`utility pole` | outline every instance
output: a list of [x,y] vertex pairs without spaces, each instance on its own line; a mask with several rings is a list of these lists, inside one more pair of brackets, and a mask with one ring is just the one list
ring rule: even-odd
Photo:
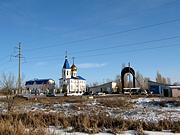
[[20,94],[21,92],[21,60],[23,57],[22,58],[22,53],[21,42],[19,42],[18,47],[15,48],[18,50],[18,54],[13,57],[19,58],[18,59],[18,83],[17,86],[18,84],[18,89],[16,93],[16,94]]
[[21,87],[21,43],[19,43],[18,50],[18,95],[20,93]]

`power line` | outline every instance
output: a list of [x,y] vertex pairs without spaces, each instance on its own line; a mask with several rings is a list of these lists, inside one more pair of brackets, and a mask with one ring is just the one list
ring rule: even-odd
[[[112,18],[99,23],[100,22],[96,22],[90,25],[90,27],[104,24],[110,22],[123,19],[128,18],[134,15],[140,14],[144,14],[145,11],[149,11],[158,8],[156,7],[150,7],[150,8],[138,11],[134,11],[129,14],[124,15],[122,16],[114,17]],[[64,34],[62,35],[69,33],[75,32],[81,30],[87,29],[87,26],[80,26],[82,27],[78,27],[77,29],[66,31],[62,33],[60,33],[57,35],[53,36],[53,38],[56,37],[60,36],[58,35],[60,34]],[[173,3],[178,2],[176,0],[175,1],[167,2],[161,5],[162,6],[169,5]],[[92,19],[91,22],[93,22]],[[34,41],[39,41],[37,40],[36,40]]]
[[156,42],[164,41],[173,39],[180,38],[180,36],[178,35],[176,36],[170,37],[166,37],[164,38],[151,40],[140,42],[130,43],[119,45],[117,45],[108,47],[93,49],[85,50],[73,52],[71,53],[83,53],[83,52],[87,53],[88,52],[92,52],[100,50],[100,51],[103,50],[113,49],[123,47],[127,47],[141,44],[145,44],[149,43]]
[[[144,51],[158,49],[166,48],[179,47],[180,45],[180,43],[176,43],[178,44],[170,44],[158,46],[152,47],[146,47],[142,48],[141,46],[141,48],[133,49],[125,51],[114,52],[108,53],[102,53],[90,55],[86,55],[76,56],[76,58],[82,57],[80,58],[82,59],[83,58],[92,57],[96,57],[105,55],[109,55],[122,54],[132,53]],[[50,61],[55,61],[59,60],[59,56],[58,58],[54,59],[56,58],[48,59]],[[35,61],[29,61],[31,62],[27,62],[30,63]]]
[[169,48],[177,46],[179,47],[180,45],[180,43],[176,43],[178,44],[172,44],[174,45],[171,44],[159,46],[153,47],[149,47],[137,49],[134,49],[126,51],[113,52],[109,53],[104,53],[92,55],[82,56],[84,55],[80,56],[76,56],[76,58],[81,57],[81,58],[90,57],[94,57],[106,55],[120,54],[133,53],[141,51],[144,51],[156,49]]
[[65,42],[60,44],[52,45],[50,45],[42,47],[38,47],[33,49],[29,49],[29,51],[33,51],[37,50],[50,48],[54,47],[63,46],[65,45],[77,43],[90,40],[93,40],[106,37],[117,35],[130,32],[139,30],[144,29],[150,28],[158,26],[172,23],[179,22],[180,20],[180,18],[175,19],[166,21],[165,21],[158,23],[147,25],[136,27],[126,30],[120,31],[109,33],[104,34],[90,37],[82,39],[69,41],[70,42]]
[[[109,47],[100,48],[85,50],[73,52],[70,53],[74,55],[75,54],[83,53],[92,52],[105,50],[114,49],[122,47],[128,47],[138,45],[138,46],[142,44],[144,44],[156,42],[165,41],[173,39],[180,38],[180,35],[176,35],[176,36],[161,38],[162,39],[156,39],[144,41],[140,42],[130,43],[123,44],[111,46]],[[47,56],[36,57],[28,58],[31,59],[45,58],[49,58],[58,57],[61,55],[55,56],[53,55],[49,56],[45,55]]]

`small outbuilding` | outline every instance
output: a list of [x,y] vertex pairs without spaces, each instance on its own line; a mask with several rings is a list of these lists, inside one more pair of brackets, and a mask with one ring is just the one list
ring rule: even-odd
[[172,92],[170,87],[168,86],[170,85],[165,84],[152,81],[148,81],[148,86],[151,93],[152,91],[152,94],[166,97],[172,97]]
[[152,91],[152,94],[160,96],[169,97],[180,97],[180,86],[170,85],[156,82],[150,81],[148,81],[148,86],[151,93]]
[[169,86],[171,89],[172,93],[172,97],[180,97],[180,86]]
[[89,92],[92,93],[96,94],[99,93],[104,93],[108,94],[113,93],[117,91],[116,84],[116,82],[107,82],[109,83],[105,83],[97,86],[91,87],[89,88]]

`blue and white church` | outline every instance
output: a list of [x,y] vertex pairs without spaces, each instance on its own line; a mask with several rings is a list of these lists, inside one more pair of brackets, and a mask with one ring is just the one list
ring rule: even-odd
[[66,93],[68,95],[82,95],[85,91],[86,93],[86,79],[85,79],[82,77],[77,75],[77,68],[75,64],[74,65],[74,61],[73,59],[73,63],[71,67],[70,67],[67,57],[67,56],[66,54],[64,64],[62,68],[62,76],[59,80],[60,91],[63,93]]

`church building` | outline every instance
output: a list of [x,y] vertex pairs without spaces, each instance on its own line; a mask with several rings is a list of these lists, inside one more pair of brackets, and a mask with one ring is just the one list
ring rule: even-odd
[[82,95],[85,91],[86,93],[86,80],[82,77],[77,75],[77,68],[74,63],[74,59],[73,62],[73,63],[71,67],[70,66],[66,55],[65,58],[64,64],[62,68],[62,78],[59,79],[59,84],[61,92],[68,95]]

